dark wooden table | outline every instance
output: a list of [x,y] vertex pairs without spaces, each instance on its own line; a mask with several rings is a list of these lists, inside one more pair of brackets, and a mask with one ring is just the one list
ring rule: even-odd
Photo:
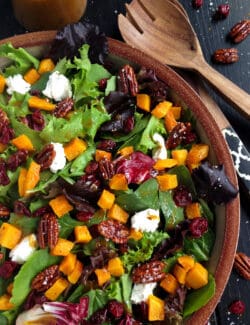
[[[250,37],[241,43],[236,45],[240,54],[240,59],[236,64],[223,66],[219,65],[214,65],[211,61],[211,56],[214,51],[219,48],[225,48],[234,46],[227,39],[227,34],[232,26],[239,21],[246,19],[250,19],[250,0],[230,0],[226,1],[212,0],[205,0],[203,6],[198,10],[192,9],[191,0],[180,0],[187,12],[200,41],[206,59],[219,71],[249,93],[250,91]],[[240,277],[233,271],[220,303],[218,305],[216,311],[216,316],[211,319],[212,324],[229,325],[250,325],[250,281],[245,280]],[[125,9],[124,3],[131,0],[124,1],[118,0],[89,0],[87,10],[85,17],[88,21],[98,24],[103,31],[109,36],[120,40],[121,38],[117,25],[117,16],[120,12],[124,13]],[[210,94],[217,102],[249,151],[250,151],[250,123],[244,119],[210,89]],[[0,39],[22,33],[27,32],[23,27],[19,25],[13,16],[10,0],[0,0]],[[249,199],[241,190],[241,229],[238,250],[243,252],[250,256],[250,224]],[[239,299],[243,300],[247,307],[244,315],[239,317],[228,314],[228,305],[233,301]],[[225,20],[215,21],[212,18],[217,6],[222,3],[227,3],[232,7],[229,15]]]

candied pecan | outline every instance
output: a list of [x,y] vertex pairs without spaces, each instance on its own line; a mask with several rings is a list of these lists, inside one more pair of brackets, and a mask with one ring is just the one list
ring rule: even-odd
[[238,50],[235,48],[227,48],[223,49],[219,49],[214,52],[213,57],[214,62],[218,63],[227,64],[233,63],[238,61],[239,59]]
[[114,220],[111,219],[100,222],[98,225],[98,230],[100,234],[106,238],[110,239],[114,242],[120,244],[126,243],[128,241],[129,231],[127,227],[121,223],[115,220]]
[[59,118],[59,117],[63,118],[64,117],[73,109],[74,103],[73,99],[71,98],[67,98],[61,101],[57,104],[55,109],[53,113],[55,116]]
[[19,215],[31,216],[31,212],[30,211],[25,205],[22,201],[16,200],[14,203],[14,213],[18,214]]
[[243,20],[234,25],[231,29],[229,33],[229,36],[234,43],[238,43],[244,40],[250,33],[250,20]]
[[48,288],[52,286],[55,281],[59,278],[59,265],[53,265],[40,272],[33,280],[31,286],[31,288],[39,292],[43,292],[47,290]]
[[115,174],[114,165],[111,161],[105,158],[102,158],[98,163],[99,167],[99,171],[101,178],[105,179],[103,180],[108,180],[112,178],[114,175]]
[[42,216],[42,217],[39,223],[38,230],[38,241],[40,248],[44,248],[48,246],[49,248],[53,248],[56,244],[58,240],[59,234],[59,225],[57,219],[57,217],[52,213],[47,213]]
[[4,186],[9,184],[10,182],[10,180],[7,174],[6,165],[3,159],[1,157],[0,160],[0,185],[3,185]]
[[34,211],[33,216],[36,217],[41,217],[45,214],[47,213],[51,213],[52,211],[51,207],[48,205],[46,206],[41,207]]
[[12,171],[14,171],[21,165],[26,162],[28,155],[28,150],[23,149],[19,149],[21,150],[18,150],[8,158],[7,163],[7,168]]
[[132,275],[132,281],[135,283],[146,283],[157,282],[161,280],[165,277],[164,268],[165,264],[163,262],[155,260],[156,261],[151,261],[137,267],[133,270]]
[[29,118],[28,123],[29,127],[37,131],[42,131],[45,126],[45,120],[40,110],[35,110],[30,116],[30,120]]
[[126,94],[130,94],[132,96],[136,96],[139,90],[139,88],[135,73],[133,67],[130,66],[130,65],[126,65],[122,68],[121,68],[118,74],[118,80],[117,78],[118,84],[118,90]]
[[0,219],[3,218],[9,217],[10,213],[10,211],[6,206],[1,203],[0,204]]
[[49,168],[52,163],[54,159],[56,154],[53,144],[48,144],[35,156],[35,160],[41,167],[41,171],[43,171]]
[[240,253],[236,253],[234,261],[234,269],[244,278],[248,280],[250,280],[250,257],[243,253],[239,252]]

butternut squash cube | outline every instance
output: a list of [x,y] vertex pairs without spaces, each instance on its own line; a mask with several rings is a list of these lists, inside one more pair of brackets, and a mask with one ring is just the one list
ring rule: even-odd
[[151,321],[163,321],[165,318],[164,306],[165,304],[163,300],[153,295],[149,295],[148,300],[148,320]]
[[64,257],[59,266],[59,270],[66,275],[68,275],[73,272],[74,269],[76,264],[77,258],[78,257],[74,254],[70,253],[68,255]]
[[106,282],[110,280],[111,276],[110,272],[107,269],[103,268],[101,269],[97,269],[94,271],[97,277],[99,287],[100,286],[101,286],[106,283]]
[[138,107],[143,110],[147,112],[151,111],[150,110],[151,103],[151,99],[149,95],[147,94],[137,94],[136,97],[136,103],[137,107]]
[[167,159],[161,159],[157,160],[153,167],[154,169],[159,170],[163,170],[167,168],[171,168],[177,165],[177,161],[174,159],[169,158]]
[[4,311],[12,309],[15,306],[10,302],[11,296],[7,294],[3,294],[5,295],[0,296],[0,311]]
[[195,168],[199,165],[201,161],[208,157],[209,150],[209,146],[206,144],[194,144],[188,153],[187,158],[187,162],[186,160],[187,165],[190,169],[194,169]]
[[181,256],[177,259],[179,264],[184,268],[187,273],[192,267],[193,269],[193,267],[195,263],[195,261],[193,257],[189,255],[185,255]]
[[54,212],[59,218],[66,214],[67,213],[73,210],[73,206],[72,206],[64,195],[60,195],[55,198],[49,201],[49,204]]
[[0,231],[0,244],[1,246],[9,249],[13,249],[19,242],[21,239],[22,235],[22,231],[18,228],[8,223],[5,222],[1,224]]
[[75,284],[79,279],[83,271],[83,264],[78,260],[77,259],[75,267],[71,274],[69,274],[67,278],[70,283]]
[[25,183],[27,175],[27,169],[23,168],[21,168],[20,171],[18,179],[18,190],[20,197],[23,197],[25,194]]
[[103,210],[110,209],[114,203],[115,199],[115,195],[112,193],[104,189],[97,203],[99,207],[103,209]]
[[172,274],[168,273],[167,273],[164,279],[160,282],[160,286],[167,292],[174,295],[179,286],[178,282],[174,276]]
[[107,216],[112,219],[116,220],[122,223],[126,224],[129,216],[129,214],[118,205],[116,204],[114,204],[108,212]]
[[64,146],[64,152],[66,157],[68,161],[70,161],[74,159],[84,152],[87,149],[87,145],[85,141],[77,137],[73,139],[70,142]]
[[110,179],[109,184],[110,189],[115,190],[124,190],[124,191],[128,190],[128,183],[125,175],[123,174],[116,174]]
[[185,165],[188,153],[189,152],[185,149],[176,149],[171,152],[172,157],[177,161],[177,165],[179,166],[180,165]]
[[40,75],[36,69],[32,68],[30,69],[25,73],[24,77],[23,77],[25,81],[32,85],[37,81],[39,80],[40,76]]
[[166,116],[167,112],[169,111],[173,104],[171,104],[173,103],[168,101],[164,101],[157,104],[157,105],[151,112],[151,114],[155,116],[156,118],[160,119]]
[[118,149],[118,154],[122,155],[123,156],[127,156],[133,153],[134,151],[134,150],[133,146],[128,146],[124,147],[119,150]]
[[158,180],[159,186],[161,191],[165,191],[173,189],[177,187],[178,186],[178,182],[177,175],[173,174],[162,174],[164,175],[160,175],[156,176],[157,182]]
[[19,149],[25,149],[23,150],[33,151],[34,149],[34,147],[30,139],[24,134],[21,135],[13,139],[11,142],[14,145]]
[[6,80],[3,75],[0,75],[0,94],[4,92],[5,87],[6,83]]
[[168,110],[165,116],[165,119],[164,119],[166,130],[169,132],[171,132],[175,126],[176,126],[178,122],[176,120],[172,111],[170,110]]
[[57,300],[58,297],[62,294],[64,290],[68,287],[69,283],[66,279],[62,278],[60,278],[56,280],[56,281],[44,294],[49,300],[53,301]]
[[174,275],[177,280],[180,284],[185,284],[186,276],[187,273],[185,269],[181,266],[177,264],[174,266],[173,273]]
[[67,256],[70,252],[74,246],[74,244],[73,242],[63,238],[59,238],[56,244],[51,250],[51,255],[56,256]]
[[179,106],[172,106],[170,109],[173,114],[175,119],[178,120],[180,119],[181,115],[182,108]]
[[52,71],[55,67],[55,65],[53,61],[49,58],[45,58],[47,59],[42,59],[40,62],[38,69],[39,74],[41,74]]
[[201,217],[201,215],[200,204],[198,202],[194,202],[186,206],[185,211],[186,215],[188,219],[192,219],[196,218]]
[[109,152],[103,150],[97,149],[96,148],[95,159],[97,162],[103,159],[111,160],[112,156],[113,155]]
[[78,243],[83,243],[85,244],[91,241],[92,239],[92,237],[89,231],[87,226],[83,225],[84,226],[78,226],[74,227],[75,241]]
[[143,233],[140,231],[133,228],[131,228],[129,236],[130,239],[134,239],[136,241],[140,240],[143,236]]
[[30,165],[27,171],[26,177],[24,185],[24,190],[25,196],[28,196],[30,191],[35,188],[35,187],[38,183],[40,179],[40,172],[41,166],[34,161],[31,161]]
[[56,105],[50,102],[46,99],[41,98],[36,96],[31,96],[28,101],[28,105],[30,108],[43,110],[48,111],[53,111],[56,107]]
[[119,257],[117,257],[110,259],[108,262],[107,270],[109,271],[112,276],[119,277],[123,275],[125,271],[121,260]]
[[191,270],[187,273],[185,281],[185,285],[189,288],[196,289],[198,289],[204,286],[208,283],[208,270],[199,263],[197,261],[194,265],[194,267],[190,269]]

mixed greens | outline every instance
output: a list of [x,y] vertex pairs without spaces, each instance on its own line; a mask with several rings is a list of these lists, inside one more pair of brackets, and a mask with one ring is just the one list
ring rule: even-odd
[[157,78],[153,70],[142,67],[137,71],[128,64],[117,68],[107,57],[107,40],[95,25],[81,23],[68,26],[58,33],[49,53],[39,60],[22,48],[16,49],[10,44],[0,45],[0,57],[8,57],[12,62],[0,73],[0,311],[0,324],[29,324],[124,324],[179,323],[206,304],[215,293],[215,281],[203,262],[209,261],[215,240],[214,205],[224,203],[236,196],[237,192],[226,177],[222,166],[211,166],[208,162],[209,146],[201,142],[195,130],[195,122],[189,109],[181,107],[171,101],[168,86]]

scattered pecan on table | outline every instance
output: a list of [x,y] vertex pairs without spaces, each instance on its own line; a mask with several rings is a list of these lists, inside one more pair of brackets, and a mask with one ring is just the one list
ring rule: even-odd
[[240,253],[236,253],[234,263],[234,268],[241,276],[247,280],[250,280],[250,256],[249,258],[246,254],[239,252]]
[[225,48],[223,49],[219,49],[214,52],[213,56],[213,60],[215,63],[228,64],[236,62],[239,60],[238,50],[235,48]]
[[243,20],[239,22],[232,27],[229,33],[229,36],[234,43],[238,43],[244,40],[250,33],[250,20]]

